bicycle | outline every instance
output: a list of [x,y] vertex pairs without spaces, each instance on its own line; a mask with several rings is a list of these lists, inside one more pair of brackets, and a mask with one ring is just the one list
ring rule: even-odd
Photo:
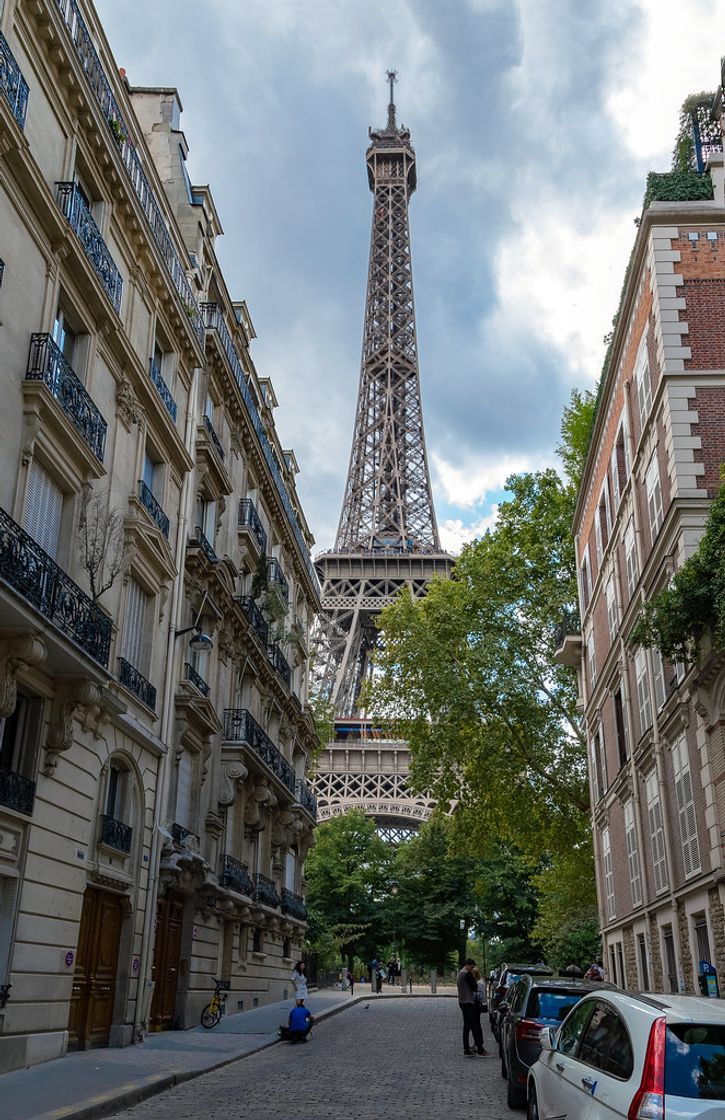
[[203,1010],[201,1016],[201,1025],[208,1029],[215,1027],[220,1021],[226,1010],[226,998],[231,986],[230,981],[219,980],[215,980],[215,990],[210,1001]]

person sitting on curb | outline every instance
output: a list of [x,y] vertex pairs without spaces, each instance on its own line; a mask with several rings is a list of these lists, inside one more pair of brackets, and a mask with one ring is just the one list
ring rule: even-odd
[[298,998],[290,1012],[287,1026],[279,1026],[280,1039],[292,1042],[306,1042],[313,1024],[314,1020],[309,1010],[304,1003],[304,999]]

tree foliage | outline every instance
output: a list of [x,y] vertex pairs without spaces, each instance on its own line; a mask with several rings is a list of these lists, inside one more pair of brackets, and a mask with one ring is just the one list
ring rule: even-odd
[[599,921],[591,846],[587,841],[571,847],[568,852],[560,854],[539,871],[532,884],[537,893],[538,914],[531,933],[542,945],[546,959],[553,967],[561,969],[574,962],[584,969],[600,955]]

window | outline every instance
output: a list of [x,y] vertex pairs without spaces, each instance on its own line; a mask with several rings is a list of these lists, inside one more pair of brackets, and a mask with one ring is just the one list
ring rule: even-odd
[[595,513],[594,525],[595,530],[596,555],[598,563],[600,563],[603,555],[604,545],[602,531],[602,526],[601,507],[599,507]]
[[73,365],[74,354],[78,336],[76,331],[72,327],[69,322],[65,311],[59,306],[53,328],[52,336],[54,341],[68,362]]
[[630,597],[634,594],[638,580],[638,565],[636,549],[636,543],[634,527],[632,519],[630,519],[626,528],[624,538],[625,563],[626,563],[628,589]]
[[213,425],[215,414],[215,405],[212,396],[207,392],[204,405],[204,414]]
[[619,987],[626,988],[626,976],[624,967],[622,941],[618,941],[615,946],[616,950],[618,969],[619,983]]
[[589,678],[589,688],[591,693],[595,686],[597,678],[596,653],[593,632],[590,632],[587,637],[586,642],[587,665]]
[[632,903],[633,907],[640,905],[642,901],[640,863],[633,802],[629,799],[624,806],[624,820]]
[[197,511],[198,525],[203,534],[212,546],[214,545],[216,534],[217,509],[215,501],[199,496],[197,500]]
[[578,1047],[579,1042],[583,1034],[593,1010],[594,1001],[582,1000],[572,1012],[560,1029],[557,1038],[557,1049],[562,1053],[568,1055],[574,1055]]
[[[603,1003],[598,1003],[589,1021],[581,1042],[578,1057],[584,1063],[622,1080],[627,1080],[631,1077],[634,1066],[634,1058],[631,1043],[624,1023],[613,1007]],[[617,943],[617,948],[621,957],[621,943]]]
[[652,653],[653,679],[655,701],[658,711],[664,705],[666,698],[666,693],[664,677],[664,667],[662,657],[658,649],[653,648]]
[[263,952],[262,930],[258,927],[254,927],[252,934],[252,952],[260,954]]
[[588,543],[584,550],[584,554],[580,570],[580,584],[583,612],[586,610],[589,604],[591,593],[591,572],[589,554],[589,548]]
[[615,718],[618,752],[620,767],[625,764],[629,756],[628,741],[625,720],[621,688],[618,688],[613,695]]
[[660,794],[656,771],[652,771],[645,781],[645,790],[651,846],[653,872],[655,892],[659,893],[667,888],[668,882],[663,820]]
[[41,698],[29,696],[18,693],[14,712],[10,715],[0,719],[0,773],[16,775],[26,780],[19,786],[17,781],[0,783],[0,804],[6,804],[28,814],[32,813],[35,777],[42,724],[43,702]]
[[649,978],[647,952],[645,934],[640,932],[637,936],[637,943],[639,960],[640,974],[640,986],[642,991],[649,991]]
[[652,718],[649,683],[645,651],[639,648],[635,656],[635,671],[638,701],[640,736],[652,725]]
[[600,800],[604,795],[608,786],[608,782],[603,734],[600,725],[595,732],[591,741],[592,771],[595,801]]
[[653,537],[657,534],[663,520],[663,508],[660,473],[656,450],[652,455],[648,464],[645,475],[645,485],[650,525]]
[[601,831],[602,854],[604,875],[607,920],[612,920],[616,917],[614,886],[614,880],[609,828],[607,827]]
[[[698,914],[693,915],[695,937],[697,956],[697,963],[701,962],[712,963],[709,936],[706,916],[703,912]],[[699,967],[695,969],[699,972]]]
[[700,857],[693,789],[686,736],[682,735],[673,745],[672,756],[684,869],[686,877],[700,870]]
[[22,521],[23,527],[52,558],[56,559],[58,549],[63,501],[63,492],[34,458],[29,465]]
[[6,983],[9,978],[8,972],[13,941],[12,936],[17,902],[20,884],[22,880],[0,874],[0,983]]
[[609,632],[610,639],[613,643],[616,638],[619,622],[616,598],[616,589],[614,576],[612,573],[606,583],[605,590],[605,595]]
[[106,815],[115,820],[121,819],[121,815],[123,806],[123,795],[124,771],[115,763],[111,763],[109,770],[106,801]]
[[294,851],[290,849],[286,852],[285,871],[285,886],[287,890],[294,892],[296,883],[296,855]]
[[673,931],[671,925],[667,925],[663,927],[663,938],[664,954],[667,971],[669,990],[670,993],[678,993],[678,979],[674,939]]
[[621,494],[618,448],[616,443],[611,453],[610,464],[610,472],[612,488],[613,503],[615,512],[619,505]]
[[121,657],[141,673],[145,668],[146,654],[144,639],[145,635],[147,607],[149,598],[135,579],[131,578],[128,583],[124,619],[124,627]]
[[725,1086],[722,1076],[723,1054],[725,1050],[725,1029],[721,1024],[684,1022],[669,1024],[666,1031],[665,1076],[668,1096],[704,1100],[707,1104],[690,1109],[685,1106],[684,1115],[705,1115],[705,1109],[712,1115],[722,1112],[722,1108],[712,1106],[711,1101],[725,1101]]
[[144,458],[142,480],[154,497],[158,498],[161,484],[161,479],[162,463],[158,461],[150,450],[146,448]]
[[651,381],[646,341],[646,337],[643,337],[636,360],[634,378],[637,396],[640,425],[640,430],[644,429],[652,405]]

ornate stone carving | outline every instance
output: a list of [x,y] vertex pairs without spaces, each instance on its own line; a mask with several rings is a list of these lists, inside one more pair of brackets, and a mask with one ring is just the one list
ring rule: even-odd
[[141,406],[129,381],[126,377],[122,377],[116,384],[116,414],[126,429],[130,430],[131,426],[138,423],[142,414]]
[[46,646],[40,637],[32,634],[25,634],[17,637],[10,638],[0,642],[0,717],[8,717],[14,712],[17,701],[17,674],[27,668],[40,665],[44,661],[47,654]]
[[238,760],[226,764],[221,770],[218,799],[219,803],[226,806],[230,805],[235,801],[237,788],[248,776],[248,768]]
[[79,708],[82,712],[82,716],[91,723],[95,720],[97,728],[102,712],[102,695],[100,687],[85,679],[74,679],[59,684],[53,702],[45,749],[45,760],[43,770],[46,775],[51,775],[57,766],[58,755],[68,750],[73,743],[73,721]]

